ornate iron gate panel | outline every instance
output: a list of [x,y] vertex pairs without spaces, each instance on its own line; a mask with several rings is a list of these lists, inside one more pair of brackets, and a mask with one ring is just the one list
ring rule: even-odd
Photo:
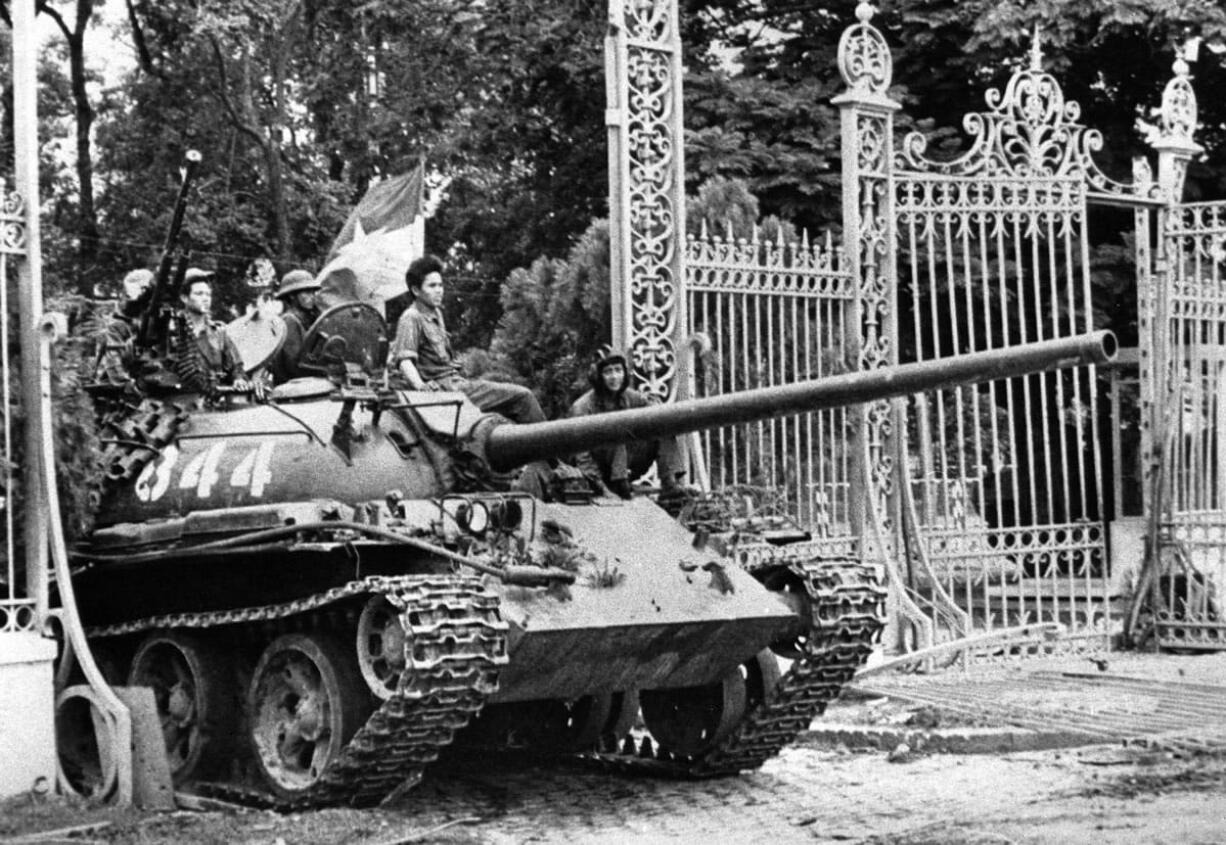
[[1177,205],[1163,215],[1164,268],[1168,275],[1156,344],[1155,362],[1161,362],[1164,385],[1158,388],[1158,432],[1168,432],[1161,450],[1164,472],[1160,501],[1150,504],[1161,509],[1164,558],[1153,585],[1155,629],[1159,642],[1165,646],[1220,649],[1226,646],[1226,620],[1222,612],[1226,596],[1226,462],[1222,453],[1226,431],[1226,202]]
[[[1070,640],[1087,637],[1106,644],[1108,588],[1097,372],[1088,367],[915,396],[908,410],[905,495],[918,515],[917,541],[925,566],[911,573],[913,587],[925,595],[940,586],[970,618],[972,627],[985,630],[1043,620],[1066,624]],[[1078,124],[1078,104],[1065,101],[1056,79],[1042,71],[1037,46],[1028,69],[1015,74],[1004,91],[988,91],[986,112],[968,114],[963,123],[973,134],[969,151],[953,162],[937,162],[925,156],[925,139],[917,133],[906,137],[896,158],[894,204],[897,229],[900,358],[925,360],[1081,333],[1092,329],[1086,199],[1094,184],[1104,182],[1088,155],[1102,139]]]
[[683,341],[686,323],[683,291],[685,214],[682,105],[681,40],[676,0],[609,0],[609,31],[606,41],[606,75],[609,106],[606,119],[609,129],[611,292],[613,344],[628,352],[638,389],[664,402],[677,398],[687,381],[678,377],[678,351]]
[[[840,255],[827,237],[825,244],[791,243],[711,237],[688,238],[686,287],[691,330],[705,334],[713,346],[696,373],[696,395],[713,395],[822,377],[854,369],[854,350],[849,352],[846,321],[856,291]],[[850,475],[851,421],[845,408],[709,431],[700,436],[712,486],[716,489],[752,488],[770,492],[771,504],[820,537],[847,536],[851,531]]]

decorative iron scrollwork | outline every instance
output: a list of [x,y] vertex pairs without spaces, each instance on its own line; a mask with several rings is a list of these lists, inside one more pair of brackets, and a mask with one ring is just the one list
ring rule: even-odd
[[906,136],[897,157],[899,166],[919,172],[987,178],[1011,177],[1036,179],[1074,177],[1085,182],[1090,190],[1112,195],[1137,196],[1145,192],[1143,187],[1119,182],[1106,176],[1093,160],[1093,155],[1102,149],[1103,139],[1100,131],[1080,125],[1081,107],[1076,101],[1067,100],[1058,81],[1043,69],[1039,37],[1036,31],[1029,67],[1014,74],[1003,91],[991,89],[984,95],[989,111],[966,114],[963,121],[964,130],[971,136],[971,146],[962,156],[950,161],[936,161],[926,157],[927,139],[922,133],[912,132]]
[[855,13],[859,23],[847,28],[841,37],[838,48],[838,67],[845,84],[854,91],[863,92],[884,93],[892,81],[892,57],[888,45],[883,36],[870,22],[873,14],[873,7],[867,3],[859,3]]
[[681,308],[683,261],[682,186],[679,113],[679,82],[676,71],[680,46],[675,27],[675,10],[669,0],[633,0],[613,12],[612,25],[626,32],[625,79],[618,82],[625,86],[627,111],[625,124],[629,203],[629,303],[628,352],[640,390],[663,401],[672,397],[677,363],[676,341],[678,312]]
[[7,192],[4,182],[0,179],[0,253],[24,254],[26,244],[25,200],[17,191]]

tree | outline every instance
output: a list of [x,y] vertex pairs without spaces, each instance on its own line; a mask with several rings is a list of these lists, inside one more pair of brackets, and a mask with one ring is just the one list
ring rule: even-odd
[[[493,373],[525,382],[537,393],[548,416],[562,415],[586,385],[587,367],[599,346],[611,341],[609,224],[604,219],[593,222],[564,260],[539,258],[526,268],[517,268],[510,274],[502,290],[501,305],[503,312],[486,354],[470,354],[467,362],[475,374]],[[759,218],[757,200],[742,182],[718,178],[701,187],[686,209],[691,232],[698,233],[703,221],[732,221],[735,235],[746,238],[755,227],[766,237],[794,237],[794,229],[775,218]]]

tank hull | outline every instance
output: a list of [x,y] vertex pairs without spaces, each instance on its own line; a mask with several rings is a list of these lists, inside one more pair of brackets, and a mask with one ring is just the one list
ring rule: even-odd
[[[548,524],[564,526],[571,534],[566,540],[586,556],[576,567],[576,582],[560,591],[502,585],[491,579],[487,588],[498,597],[500,615],[507,625],[508,665],[503,668],[493,702],[579,697],[636,688],[684,687],[709,683],[774,642],[805,626],[795,608],[761,586],[750,574],[693,549],[688,532],[650,500],[601,500],[585,505],[537,504],[530,534],[540,543]],[[389,544],[359,540],[347,543],[298,542],[257,552],[215,553],[148,560],[138,555],[93,564],[76,577],[81,615],[90,629],[117,631],[173,626],[176,616],[221,617],[236,609],[292,604],[366,578],[450,573],[453,564],[442,558]],[[227,521],[224,510],[201,522]],[[285,518],[282,506],[270,522]]]
[[508,625],[509,663],[502,672],[499,691],[491,702],[577,697],[635,688],[682,687],[709,683],[776,641],[804,627],[805,620],[777,594],[768,592],[749,573],[693,549],[691,534],[648,499],[626,501],[607,499],[584,505],[541,504],[537,511],[537,534],[546,520],[568,527],[577,547],[594,551],[597,559],[583,562],[564,600],[555,593],[511,588],[502,590],[501,612]]

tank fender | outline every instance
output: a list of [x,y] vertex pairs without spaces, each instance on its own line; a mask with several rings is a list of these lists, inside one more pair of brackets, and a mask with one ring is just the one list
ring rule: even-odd
[[181,517],[133,523],[120,523],[95,531],[91,537],[91,545],[99,549],[172,542],[187,538],[213,537],[228,534],[236,534],[294,524],[310,524],[328,519],[348,521],[354,517],[353,508],[334,500],[315,500],[311,501],[279,503],[275,505],[247,506],[196,511]]

